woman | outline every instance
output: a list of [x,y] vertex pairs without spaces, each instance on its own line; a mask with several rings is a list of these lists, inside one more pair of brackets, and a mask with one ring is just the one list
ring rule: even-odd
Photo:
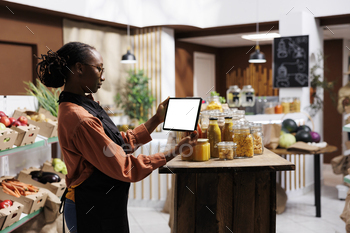
[[96,93],[104,81],[103,72],[103,59],[93,46],[77,42],[72,42],[65,45],[56,52],[50,51],[45,55],[40,56],[42,60],[38,65],[38,75],[42,83],[48,87],[60,87],[64,85],[64,89],[59,98],[58,127],[58,136],[62,152],[68,171],[66,178],[67,190],[64,214],[69,232],[118,232],[122,233],[129,232],[127,213],[127,204],[130,182],[136,182],[142,180],[155,169],[166,164],[166,162],[175,157],[184,146],[188,149],[196,144],[198,136],[194,134],[185,138],[174,148],[166,152],[154,154],[150,156],[140,155],[137,158],[131,155],[138,147],[152,140],[150,135],[159,124],[163,122],[168,99],[161,103],[158,107],[156,114],[145,123],[125,133],[120,133],[106,113],[97,102],[93,100],[92,93]]

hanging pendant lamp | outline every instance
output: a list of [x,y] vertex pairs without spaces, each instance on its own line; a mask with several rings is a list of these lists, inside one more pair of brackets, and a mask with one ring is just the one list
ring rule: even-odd
[[137,62],[135,56],[130,51],[130,29],[128,24],[127,27],[128,41],[129,47],[128,45],[127,53],[122,56],[122,58],[121,63],[128,64],[133,64]]
[[[257,39],[256,43],[255,50],[250,56],[249,63],[266,63],[265,55],[261,52],[260,51],[259,41]],[[259,32],[259,28],[258,11],[258,0],[257,1],[257,23],[256,27],[257,35]]]

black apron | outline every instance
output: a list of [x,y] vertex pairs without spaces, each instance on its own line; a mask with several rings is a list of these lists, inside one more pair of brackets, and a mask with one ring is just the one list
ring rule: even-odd
[[[106,175],[95,167],[93,174],[81,184],[75,188],[75,200],[77,216],[77,227],[78,233],[94,233],[98,232],[109,233],[129,233],[129,228],[127,214],[127,205],[130,183],[117,180]],[[103,125],[104,130],[107,136],[126,151],[127,147],[123,147],[124,143],[123,139],[118,129],[100,105],[94,101],[83,96],[67,92],[61,92],[59,99],[59,103],[66,102],[70,102],[81,106],[89,112],[92,116],[99,118]],[[106,156],[101,152],[100,156]]]

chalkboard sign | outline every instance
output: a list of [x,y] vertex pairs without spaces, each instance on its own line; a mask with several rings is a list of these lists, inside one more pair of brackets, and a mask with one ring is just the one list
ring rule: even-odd
[[293,87],[307,87],[309,82],[308,76],[309,72],[309,36],[295,36],[291,37],[286,37],[274,38],[274,44],[273,48],[274,52],[274,62],[273,66],[274,82],[274,88]]

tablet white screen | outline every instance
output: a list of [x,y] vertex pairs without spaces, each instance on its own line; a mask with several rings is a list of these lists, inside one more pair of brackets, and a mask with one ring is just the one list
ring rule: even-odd
[[201,103],[201,98],[170,98],[168,104],[163,129],[167,130],[184,131],[193,131],[195,130],[199,114]]

